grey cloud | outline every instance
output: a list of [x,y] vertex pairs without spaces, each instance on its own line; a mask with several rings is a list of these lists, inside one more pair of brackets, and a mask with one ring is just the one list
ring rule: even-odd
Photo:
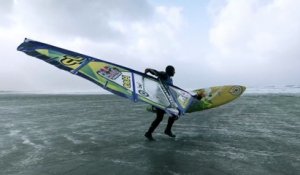
[[10,22],[9,15],[11,14],[13,7],[14,3],[13,2],[15,1],[9,0],[0,0],[0,27],[9,25],[11,21]]
[[1,15],[11,12],[12,8],[14,3],[13,2],[15,1],[9,0],[0,0],[0,13]]
[[215,50],[216,56],[212,59],[218,63],[216,67],[222,70],[227,74],[231,72],[240,75],[242,74],[248,82],[265,84],[282,83],[299,84],[299,79],[296,75],[300,74],[299,68],[300,64],[299,58],[300,54],[298,47],[300,43],[299,34],[300,25],[299,20],[300,15],[299,10],[300,3],[290,0],[283,1],[277,0],[264,2],[258,1],[239,1],[229,0],[223,7],[214,17],[214,26],[210,32],[210,40]]
[[150,18],[153,12],[152,6],[147,1],[133,0],[92,0],[88,1],[78,0],[66,0],[62,1],[58,0],[44,0],[42,1],[38,0],[24,1],[19,2],[18,13],[22,23],[33,30],[46,33],[52,33],[59,34],[62,36],[66,36],[75,37],[73,36],[83,37],[91,39],[114,39],[123,38],[120,32],[112,28],[109,24],[112,21],[135,21],[146,20]]

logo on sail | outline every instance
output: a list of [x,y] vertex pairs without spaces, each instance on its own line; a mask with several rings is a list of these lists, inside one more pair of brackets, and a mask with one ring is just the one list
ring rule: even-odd
[[100,75],[105,76],[103,77],[108,78],[114,80],[118,78],[122,73],[115,67],[113,67],[109,65],[105,66],[98,71],[96,72]]
[[63,57],[64,58],[60,60],[61,63],[66,66],[71,66],[80,65],[84,60],[83,58],[79,57],[73,57],[66,55]]

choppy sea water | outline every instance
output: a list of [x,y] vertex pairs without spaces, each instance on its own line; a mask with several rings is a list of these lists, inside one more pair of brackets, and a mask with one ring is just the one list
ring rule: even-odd
[[300,173],[300,95],[294,94],[247,94],[232,103],[210,110],[185,115],[174,124],[173,131],[177,136],[174,140],[162,134],[167,123],[166,117],[154,134],[157,141],[149,142],[143,136],[154,118],[154,114],[145,111],[146,104],[140,103],[134,103],[122,98],[111,95],[41,95],[19,94],[0,94],[0,175],[58,175],[135,174],[170,174],[174,175],[187,174],[251,174],[294,175]]

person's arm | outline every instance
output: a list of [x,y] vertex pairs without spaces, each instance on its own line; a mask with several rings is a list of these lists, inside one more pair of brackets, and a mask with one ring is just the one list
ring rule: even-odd
[[150,73],[153,75],[154,75],[158,77],[160,75],[158,71],[154,69],[146,68],[145,70],[145,74]]
[[205,98],[205,93],[203,92],[196,92],[198,93],[191,95],[198,100],[201,100],[204,96]]

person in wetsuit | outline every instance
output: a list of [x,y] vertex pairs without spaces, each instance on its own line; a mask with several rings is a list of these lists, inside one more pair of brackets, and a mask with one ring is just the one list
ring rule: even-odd
[[[169,65],[169,66],[166,67],[165,72],[164,71],[160,71],[160,72],[156,70],[147,68],[146,70],[145,68],[145,74],[150,73],[158,78],[162,81],[162,83],[173,85],[173,81],[171,77],[173,77],[175,73],[175,69],[174,67]],[[156,109],[156,119],[153,121],[145,135],[146,138],[151,141],[155,140],[152,135],[152,134],[157,127],[163,119],[165,112],[164,110],[157,108]],[[173,125],[173,124],[178,118],[178,116],[174,115],[173,115],[169,117],[168,122],[168,123],[164,132],[167,135],[174,138],[175,137],[177,137],[172,133],[171,129]]]

